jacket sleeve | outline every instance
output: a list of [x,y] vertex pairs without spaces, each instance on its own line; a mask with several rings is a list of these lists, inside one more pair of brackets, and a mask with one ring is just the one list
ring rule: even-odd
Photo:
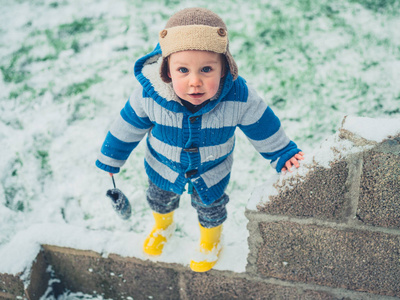
[[288,160],[300,151],[297,147],[297,145],[287,137],[282,127],[279,119],[272,110],[257,94],[254,89],[249,87],[248,97],[240,124],[238,126],[244,133],[255,148],[265,158],[271,160],[271,164],[276,170],[279,173],[287,160]]
[[130,97],[125,106],[121,111],[120,114],[113,123],[104,141],[96,162],[96,166],[105,171],[112,173],[118,173],[133,150],[139,143],[153,125],[143,108],[144,100],[142,96],[142,89],[137,89]]

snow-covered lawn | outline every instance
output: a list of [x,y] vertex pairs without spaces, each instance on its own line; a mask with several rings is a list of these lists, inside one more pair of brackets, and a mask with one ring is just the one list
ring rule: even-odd
[[[133,153],[121,173],[115,176],[117,185],[130,199],[134,213],[129,221],[119,220],[104,193],[113,186],[110,177],[94,165],[97,153],[109,127],[133,89],[138,86],[132,71],[135,60],[153,49],[157,42],[158,33],[172,13],[184,7],[200,6],[209,8],[219,14],[228,25],[231,51],[238,64],[240,74],[263,95],[280,119],[288,135],[308,154],[337,129],[344,115],[383,118],[400,118],[400,7],[397,1],[258,0],[245,2],[236,0],[161,1],[127,0],[49,1],[45,0],[21,1],[2,1],[0,12],[0,219],[0,272],[16,273],[28,270],[42,243],[95,250],[104,254],[111,253],[145,258],[141,251],[142,241],[152,226],[152,216],[145,200],[147,181],[143,166],[144,149],[143,144]],[[229,217],[224,226],[224,250],[215,269],[244,272],[248,250],[245,208],[254,188],[263,184],[274,172],[238,130],[237,136],[234,168],[227,192],[231,198],[228,208]],[[189,196],[184,195],[176,215],[177,230],[159,260],[187,264],[199,235],[195,212],[190,205]]]

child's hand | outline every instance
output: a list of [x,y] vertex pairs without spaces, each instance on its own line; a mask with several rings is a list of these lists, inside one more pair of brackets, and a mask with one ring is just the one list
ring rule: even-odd
[[291,167],[294,165],[297,169],[300,166],[298,161],[300,160],[304,160],[304,153],[300,151],[300,152],[296,154],[291,158],[287,161],[286,161],[285,165],[281,170],[282,172],[286,172],[287,171],[292,172],[291,169]]

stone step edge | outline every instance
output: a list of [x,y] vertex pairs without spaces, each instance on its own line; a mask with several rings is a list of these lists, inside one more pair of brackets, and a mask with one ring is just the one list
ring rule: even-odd
[[[233,278],[244,279],[253,282],[259,282],[284,287],[291,287],[296,289],[329,293],[339,299],[348,298],[358,300],[392,300],[400,298],[387,296],[378,295],[348,290],[339,288],[335,288],[313,284],[309,284],[298,282],[294,282],[271,278],[263,278],[245,273],[237,273],[230,271],[212,270],[206,273],[210,273],[214,276],[221,276],[229,278]],[[42,249],[37,258],[32,268],[31,276],[36,278],[33,281],[31,277],[31,282],[25,290],[26,299],[31,300],[39,299],[43,295],[38,295],[38,291],[43,291],[43,284],[48,282],[49,277],[41,273],[46,272],[47,267],[43,264],[45,260],[46,252],[57,252],[67,254],[79,255],[103,258],[101,254],[90,250],[83,250],[61,247],[54,245],[42,245]],[[124,257],[114,254],[109,254],[108,257],[114,260],[125,261],[133,261],[152,268],[154,264],[158,267],[173,269],[183,277],[185,272],[189,271],[188,267],[182,265],[162,262],[153,262],[149,260],[143,260],[132,257]],[[6,299],[10,299],[14,296],[0,291],[0,300],[2,295]]]

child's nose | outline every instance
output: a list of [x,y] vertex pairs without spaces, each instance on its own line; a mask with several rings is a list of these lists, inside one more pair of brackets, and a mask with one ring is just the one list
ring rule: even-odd
[[192,74],[192,76],[190,78],[190,86],[201,86],[202,82],[200,76],[196,74]]

